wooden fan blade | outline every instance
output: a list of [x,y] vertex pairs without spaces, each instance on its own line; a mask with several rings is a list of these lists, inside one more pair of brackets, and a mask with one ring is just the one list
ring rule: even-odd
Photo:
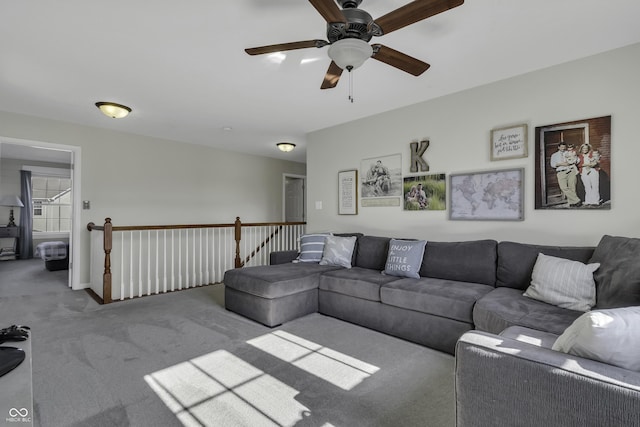
[[334,0],[308,0],[314,7],[323,17],[328,23],[347,22],[341,10],[337,5]]
[[332,61],[324,78],[324,80],[321,86],[321,89],[328,89],[333,88],[337,85],[341,75],[343,71],[336,63]]
[[382,30],[383,34],[387,34],[411,24],[430,17],[461,5],[464,3],[464,0],[415,0],[375,20],[375,22]]
[[380,44],[374,44],[372,46],[374,50],[373,58],[380,61],[406,72],[415,76],[419,76],[431,66],[424,62],[398,51]]
[[251,55],[257,55],[291,50],[309,48],[315,47],[320,48],[326,46],[328,42],[321,40],[309,40],[307,41],[303,41],[271,45],[259,47],[245,49],[245,52]]

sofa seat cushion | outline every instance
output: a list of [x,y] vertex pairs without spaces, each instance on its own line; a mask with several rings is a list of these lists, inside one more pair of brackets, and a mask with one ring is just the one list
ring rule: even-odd
[[329,291],[373,301],[380,301],[380,287],[384,284],[400,279],[397,277],[384,275],[379,271],[357,267],[349,269],[336,270],[324,273],[320,278],[319,285],[319,290]]
[[551,349],[558,338],[559,335],[520,326],[511,326],[504,330],[499,334],[500,336],[523,342],[544,348]]
[[492,286],[475,283],[454,281],[445,279],[427,278],[416,279],[405,278],[383,285],[380,291],[381,303],[465,322],[472,323],[472,310],[476,301],[493,290]]
[[579,317],[583,312],[562,308],[523,296],[521,290],[505,287],[501,287],[494,290],[477,301],[473,311],[473,319],[476,329],[497,334],[501,333],[506,328],[512,326],[522,326],[559,335]]
[[313,289],[317,289],[321,273],[342,268],[335,266],[323,266],[313,263],[289,263],[274,265],[238,268],[226,271],[224,276],[223,283],[227,287],[253,295],[269,299],[274,299]]

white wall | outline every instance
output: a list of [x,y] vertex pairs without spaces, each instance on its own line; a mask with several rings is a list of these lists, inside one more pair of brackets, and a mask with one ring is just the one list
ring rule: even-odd
[[[488,238],[546,244],[596,245],[603,234],[640,237],[640,203],[638,193],[640,146],[638,126],[640,114],[640,44],[624,48],[509,79],[353,122],[311,133],[308,137],[307,165],[308,187],[308,230],[359,231],[380,236],[413,237],[446,241]],[[448,221],[448,211],[404,212],[401,207],[360,207],[357,216],[337,216],[337,172],[346,169],[359,169],[361,159],[398,153],[402,154],[402,174],[409,175],[410,141],[427,137],[431,144],[424,157],[430,165],[430,173],[452,173],[521,167],[525,167],[525,220],[521,222],[493,221]],[[534,129],[538,126],[597,117],[612,115],[611,168],[612,210],[534,210]],[[490,161],[489,138],[491,129],[526,122],[529,126],[529,157],[522,159]],[[315,209],[315,201],[322,201],[323,210]]]
[[[81,147],[81,193],[77,197],[91,202],[91,209],[82,211],[80,220],[83,225],[91,221],[101,225],[106,217],[111,217],[114,225],[233,223],[238,215],[245,222],[282,221],[282,186],[284,173],[306,175],[306,164],[237,153],[195,145],[70,124],[10,113],[0,112],[0,136],[12,138]],[[89,281],[89,232],[83,227],[81,246],[81,284]]]

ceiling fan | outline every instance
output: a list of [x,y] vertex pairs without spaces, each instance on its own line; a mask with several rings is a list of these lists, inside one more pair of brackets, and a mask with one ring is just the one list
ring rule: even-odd
[[[464,4],[464,0],[415,0],[375,20],[365,11],[358,8],[362,0],[308,0],[327,22],[327,41],[318,39],[270,45],[245,49],[249,55],[256,55],[308,48],[321,48],[329,45],[328,55],[332,60],[320,89],[335,88],[344,69],[350,71],[360,66],[370,57],[399,69],[415,76],[419,76],[431,66],[429,64],[381,44],[368,44],[374,36],[378,37]],[[343,10],[338,7],[335,1],[339,3]]]

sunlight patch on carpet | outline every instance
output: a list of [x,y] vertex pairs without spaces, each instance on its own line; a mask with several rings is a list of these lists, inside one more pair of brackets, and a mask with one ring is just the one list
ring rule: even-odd
[[153,373],[144,377],[147,383],[185,426],[292,426],[310,414],[309,409],[294,400],[298,391],[224,350],[219,350]]
[[247,341],[247,343],[269,354],[293,365],[342,389],[347,391],[352,389],[363,381],[377,372],[379,368],[370,364],[284,331],[275,331]]

